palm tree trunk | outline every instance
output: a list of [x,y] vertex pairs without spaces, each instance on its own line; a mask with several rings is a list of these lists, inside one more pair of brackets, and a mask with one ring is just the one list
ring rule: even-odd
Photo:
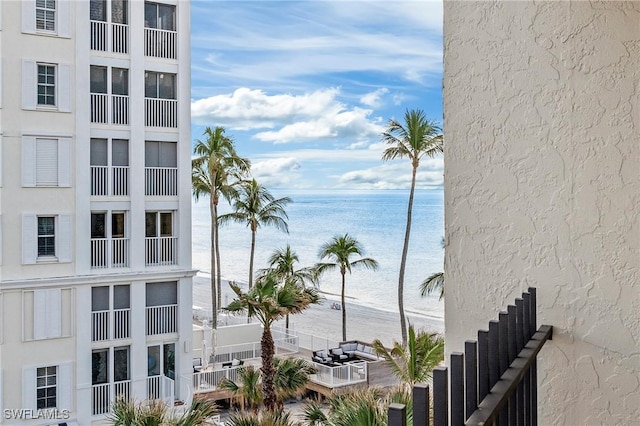
[[404,311],[403,291],[404,283],[404,279],[410,236],[412,216],[412,209],[417,169],[418,165],[414,163],[412,171],[412,179],[408,205],[406,226],[404,242],[401,261],[398,283],[398,300],[400,320],[402,341],[402,345],[406,347],[407,341],[407,332],[406,319]]
[[210,199],[211,227],[211,254],[210,258],[211,268],[211,288],[212,310],[212,328],[217,330],[217,296],[215,276],[216,269],[215,256],[215,245],[214,243],[216,235],[216,227],[214,221],[216,218],[216,211],[214,206],[213,197],[213,193]]
[[249,273],[249,289],[253,288],[252,287],[253,281],[253,271],[254,259],[255,243],[255,239],[256,231],[252,229],[251,248],[250,258]]
[[276,407],[276,397],[274,383],[275,368],[273,363],[274,349],[274,343],[269,325],[265,323],[261,340],[262,380],[264,402],[265,408],[269,411],[273,411]]
[[342,278],[341,302],[342,312],[342,340],[345,341],[347,340],[346,335],[346,315],[345,292],[345,272],[341,272]]
[[215,247],[216,267],[217,302],[217,306],[220,307],[222,306],[222,301],[221,294],[222,296],[221,285],[221,264],[219,246],[219,233],[218,214],[217,210],[218,202],[218,198],[216,195],[214,206],[215,220],[214,222],[216,230],[215,231],[215,239],[214,243]]

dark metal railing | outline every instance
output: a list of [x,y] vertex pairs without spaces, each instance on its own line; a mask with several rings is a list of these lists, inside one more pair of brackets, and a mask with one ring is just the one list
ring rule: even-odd
[[[433,426],[484,425],[537,425],[537,375],[536,356],[547,340],[552,339],[552,326],[543,325],[536,332],[536,288],[529,288],[513,305],[509,305],[506,312],[500,312],[498,321],[489,321],[489,331],[479,330],[477,341],[466,341],[464,353],[456,352],[450,355],[450,373],[447,367],[437,367],[433,372]],[[413,426],[426,426],[430,424],[429,386],[417,384],[413,391]],[[391,404],[388,412],[389,426],[406,426],[406,406],[399,404]]]

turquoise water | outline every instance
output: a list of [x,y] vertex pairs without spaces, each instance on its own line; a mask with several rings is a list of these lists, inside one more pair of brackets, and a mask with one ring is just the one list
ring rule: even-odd
[[[370,191],[322,190],[273,190],[275,197],[289,196],[294,201],[287,206],[289,234],[270,228],[258,228],[256,240],[255,269],[267,267],[266,260],[274,250],[290,244],[300,257],[300,266],[309,266],[319,261],[317,253],[321,245],[335,235],[349,233],[362,243],[366,256],[376,259],[380,266],[377,271],[355,270],[346,280],[346,295],[351,302],[397,312],[397,283],[405,226],[408,190]],[[418,290],[420,282],[430,274],[443,270],[443,253],[441,242],[444,232],[443,189],[416,190],[414,202],[412,228],[405,280],[405,310],[437,318],[443,318],[443,305],[435,296],[421,297]],[[221,228],[220,239],[223,278],[244,282],[248,280],[250,245],[250,231],[245,225],[233,224]],[[209,273],[210,222],[208,198],[193,205],[193,267]],[[340,273],[337,271],[324,275],[319,288],[328,294],[328,298],[336,298],[340,293]],[[220,204],[221,214],[230,211],[229,205]]]

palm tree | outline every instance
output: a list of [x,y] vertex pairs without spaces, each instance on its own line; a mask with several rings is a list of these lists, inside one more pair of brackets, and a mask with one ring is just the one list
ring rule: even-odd
[[300,425],[291,418],[291,414],[282,410],[276,411],[267,411],[260,414],[242,412],[234,413],[230,418],[228,423],[232,426],[296,426]]
[[261,340],[262,380],[262,388],[265,408],[271,412],[276,408],[277,399],[274,384],[275,371],[274,362],[274,343],[271,331],[271,325],[276,321],[282,318],[287,314],[296,314],[302,312],[313,303],[318,303],[319,298],[316,289],[301,287],[291,280],[287,280],[281,285],[277,277],[269,274],[256,281],[255,286],[251,288],[245,294],[236,283],[230,283],[231,288],[237,297],[224,309],[233,313],[247,313],[249,317],[255,317],[263,324],[263,331]]
[[339,269],[341,276],[341,298],[342,320],[342,340],[346,342],[346,315],[345,292],[345,276],[348,271],[351,275],[352,268],[357,268],[362,267],[374,270],[378,269],[378,262],[371,258],[363,258],[353,261],[350,258],[354,255],[362,256],[364,252],[362,245],[354,238],[347,234],[343,236],[335,236],[321,247],[318,255],[321,260],[327,259],[332,262],[318,263],[315,268],[318,277],[330,270]]
[[[313,268],[304,268],[296,269],[295,265],[299,262],[299,258],[296,252],[290,248],[290,244],[283,249],[276,249],[268,259],[268,268],[259,270],[258,277],[268,274],[272,274],[284,281],[285,280],[291,278],[300,285],[304,286],[307,282],[317,286],[317,277]],[[285,319],[285,328],[289,330],[289,316],[287,315]]]
[[234,396],[240,398],[242,407],[248,406],[252,412],[257,413],[260,405],[262,403],[263,397],[260,387],[260,370],[256,370],[253,366],[238,368],[238,382],[235,382],[227,378],[223,378],[219,385],[220,388],[230,390]]
[[121,398],[118,398],[111,407],[111,411],[107,418],[110,423],[115,426],[129,426],[133,425],[160,426],[198,426],[204,424],[208,418],[214,415],[218,412],[218,408],[213,401],[204,399],[193,399],[189,407],[181,417],[173,418],[168,411],[168,407],[164,402],[157,400],[145,401],[137,403],[133,400]]
[[395,341],[391,350],[386,349],[381,341],[377,339],[373,342],[373,346],[377,354],[383,357],[390,366],[395,375],[410,389],[414,384],[423,383],[430,379],[434,368],[439,365],[444,358],[444,339],[440,336],[434,333],[429,333],[422,331],[415,332],[413,325],[409,325],[407,346]]
[[439,297],[440,301],[444,296],[445,292],[445,287],[444,272],[437,272],[432,274],[428,277],[420,284],[421,296],[435,292],[440,291]]
[[263,186],[257,183],[255,179],[243,182],[240,186],[239,192],[232,204],[234,212],[220,216],[220,223],[222,224],[230,221],[243,222],[247,224],[251,231],[251,245],[249,275],[249,288],[251,289],[253,281],[253,269],[255,246],[255,239],[257,230],[260,226],[267,225],[271,225],[288,233],[288,226],[286,220],[288,217],[284,209],[286,205],[291,202],[290,198],[286,197],[275,199],[271,193]]
[[412,169],[412,177],[407,212],[406,228],[398,281],[398,297],[402,342],[406,345],[407,337],[406,319],[404,313],[403,292],[406,263],[411,228],[412,210],[417,170],[423,157],[432,157],[443,152],[443,139],[440,128],[434,121],[428,120],[422,110],[406,110],[403,124],[393,119],[389,120],[386,131],[382,135],[382,139],[389,147],[383,152],[382,160],[386,161],[401,158],[407,158],[411,161]]
[[238,180],[250,170],[250,160],[238,156],[231,138],[227,137],[223,126],[212,129],[208,126],[203,134],[207,137],[205,141],[198,141],[193,151],[196,157],[192,159],[192,191],[196,202],[201,196],[208,195],[211,219],[211,281],[212,303],[212,327],[217,329],[217,311],[221,304],[221,276],[219,242],[218,204],[221,195],[228,200],[236,194],[232,180]]

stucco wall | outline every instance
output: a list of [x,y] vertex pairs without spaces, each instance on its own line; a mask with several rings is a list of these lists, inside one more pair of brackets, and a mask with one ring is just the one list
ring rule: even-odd
[[538,288],[538,323],[554,325],[554,336],[539,356],[540,424],[636,424],[640,418],[640,123],[640,2],[445,2],[445,100],[446,344],[448,353],[461,350],[465,339],[473,339],[480,324],[485,324],[530,285]]

